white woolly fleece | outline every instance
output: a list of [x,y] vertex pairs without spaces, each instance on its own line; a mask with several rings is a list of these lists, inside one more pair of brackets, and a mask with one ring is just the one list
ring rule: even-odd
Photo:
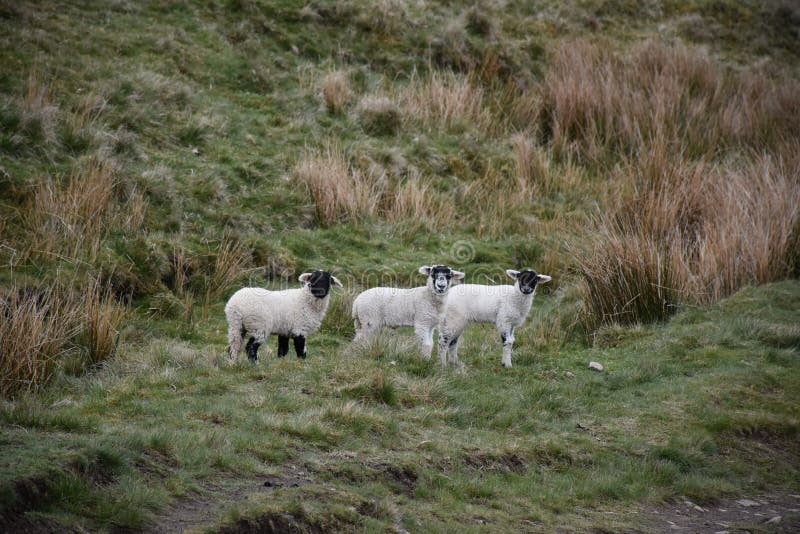
[[253,336],[258,343],[263,343],[268,336],[274,334],[289,336],[307,336],[317,331],[326,313],[330,299],[330,293],[323,298],[316,298],[307,286],[301,288],[278,291],[271,291],[261,288],[243,288],[236,292],[229,300],[224,309],[228,323],[228,334],[231,357],[235,357],[240,352],[242,339],[247,334]]

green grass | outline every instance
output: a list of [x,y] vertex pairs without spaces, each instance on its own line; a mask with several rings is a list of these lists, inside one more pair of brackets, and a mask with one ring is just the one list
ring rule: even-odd
[[[642,527],[641,507],[682,495],[702,503],[721,496],[767,491],[795,491],[800,485],[796,467],[800,378],[797,372],[800,283],[788,282],[743,291],[709,310],[683,312],[667,325],[648,327],[614,347],[585,349],[573,346],[538,349],[522,330],[513,370],[503,370],[499,364],[500,346],[487,329],[470,329],[461,351],[467,367],[464,373],[440,370],[436,364],[421,362],[410,348],[407,331],[383,337],[371,347],[353,350],[347,343],[336,349],[323,338],[311,338],[307,362],[264,355],[258,365],[217,366],[225,348],[219,343],[182,344],[163,340],[123,354],[91,377],[61,380],[42,394],[7,403],[3,410],[5,460],[0,475],[8,499],[17,480],[41,481],[43,497],[26,502],[29,515],[92,528],[117,524],[139,526],[163,513],[165,504],[229,478],[249,487],[246,499],[231,503],[220,496],[222,520],[301,510],[310,524],[373,530],[399,523],[407,529],[481,530],[474,517],[501,531],[523,528],[531,522],[546,530],[566,523],[577,529]],[[271,476],[292,479],[302,472],[302,484],[259,492],[261,482]],[[589,360],[601,361],[607,369],[599,374],[586,368]],[[544,297],[531,322],[542,319],[550,297]]]
[[[797,81],[800,68],[796,9],[758,2],[669,2],[655,9],[626,1],[479,3],[480,9],[454,2],[276,1],[21,3],[0,0],[0,296],[15,288],[55,284],[81,289],[89,279],[102,281],[125,306],[116,355],[96,366],[82,365],[78,346],[40,389],[0,401],[0,525],[24,529],[30,522],[100,531],[148,528],[193,501],[209,511],[197,529],[286,521],[287,514],[308,528],[376,532],[398,527],[411,531],[615,531],[651,528],[644,510],[679,495],[697,502],[760,492],[800,492],[798,439],[800,284],[795,280],[748,288],[710,307],[683,307],[668,323],[586,329],[576,258],[598,241],[592,218],[615,204],[622,155],[613,148],[589,158],[577,142],[555,150],[545,120],[509,110],[507,90],[544,84],[554,49],[576,37],[620,56],[648,38],[704,46],[721,70],[736,72],[760,64],[766,76]],[[417,267],[435,262],[452,264],[477,283],[506,283],[503,268],[531,267],[555,278],[537,294],[530,319],[516,334],[513,370],[501,369],[498,334],[488,326],[471,327],[459,350],[466,371],[445,370],[416,356],[410,331],[392,332],[365,346],[353,347],[349,302],[363,286],[421,284]],[[308,343],[309,360],[276,359],[273,338],[257,364],[226,365],[223,302],[238,286],[293,287],[299,273],[325,267],[345,282],[346,292],[335,290],[327,319]],[[418,177],[432,193],[458,204],[465,216],[434,225],[414,215],[391,223],[380,217],[357,217],[325,226],[292,171],[306,153],[336,142],[353,168],[386,172],[397,185]],[[392,115],[389,128],[367,129],[359,102],[368,96],[401,95],[411,83],[452,71],[481,87],[490,127],[460,117],[447,121]],[[81,220],[49,249],[44,239],[52,227],[31,223],[42,183],[62,192],[94,160],[107,165],[112,191],[94,250],[63,253],[82,233]],[[503,212],[479,194],[515,182],[514,135],[522,132],[546,158],[550,184]],[[753,153],[792,160],[798,147],[776,143],[791,123],[773,135],[718,146],[698,132],[698,143],[713,144],[709,163],[729,170]],[[329,113],[321,96],[320,80],[332,70],[342,71],[353,94],[350,103]],[[143,200],[140,225],[127,219],[139,194]],[[587,370],[591,360],[604,363],[603,374]],[[242,257],[229,256],[229,244],[241,244]]]

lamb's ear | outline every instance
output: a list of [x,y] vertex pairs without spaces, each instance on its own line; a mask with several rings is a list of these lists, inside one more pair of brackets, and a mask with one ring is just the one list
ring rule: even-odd
[[343,288],[343,284],[341,283],[339,279],[332,275],[331,274],[331,278],[336,285],[341,288]]
[[460,280],[464,278],[465,277],[465,273],[451,269],[451,274],[453,279]]
[[542,284],[546,283],[552,280],[551,276],[540,274],[537,277],[537,283]]
[[510,269],[507,269],[506,272],[507,275],[513,279],[515,279],[516,280],[519,274],[519,271]]
[[424,275],[427,276],[430,274],[431,268],[432,267],[426,266],[420,266],[418,270],[419,273]]
[[307,283],[310,278],[312,274],[313,273],[302,273],[298,278],[300,282]]

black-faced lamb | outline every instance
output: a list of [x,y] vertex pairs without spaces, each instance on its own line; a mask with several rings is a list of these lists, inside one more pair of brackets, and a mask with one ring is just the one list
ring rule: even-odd
[[278,335],[278,357],[284,357],[289,352],[289,339],[293,340],[296,353],[299,358],[306,358],[307,354],[305,343],[307,336],[317,331],[326,313],[330,300],[329,296],[331,283],[341,287],[341,282],[327,271],[317,270],[313,272],[300,274],[299,279],[304,285],[300,288],[277,291],[249,287],[241,289],[232,295],[224,308],[228,324],[228,352],[231,360],[237,359],[245,337],[250,336],[245,348],[248,358],[256,363],[258,350],[268,336],[274,334]]
[[552,277],[529,270],[518,271],[509,269],[505,272],[515,281],[514,285],[501,285],[493,286],[473,284],[456,285],[449,293],[446,313],[439,327],[438,352],[442,366],[447,364],[446,358],[449,352],[449,361],[454,364],[458,363],[458,346],[462,335],[468,323],[491,323],[495,325],[502,341],[502,365],[507,368],[512,367],[511,356],[514,339],[514,329],[523,324],[530,310],[537,285],[549,282]]
[[380,287],[369,289],[359,294],[353,302],[352,314],[356,331],[355,340],[357,341],[374,334],[385,327],[413,326],[423,356],[430,359],[433,346],[433,331],[440,321],[444,313],[452,280],[458,280],[464,278],[464,273],[453,270],[443,265],[421,266],[418,271],[428,278],[425,286],[408,289],[403,289],[388,287]]

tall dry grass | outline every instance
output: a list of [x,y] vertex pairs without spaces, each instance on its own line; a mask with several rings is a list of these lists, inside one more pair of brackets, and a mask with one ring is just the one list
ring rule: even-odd
[[423,78],[415,74],[407,85],[394,96],[407,116],[431,128],[450,128],[468,125],[478,128],[488,128],[492,123],[492,118],[485,104],[483,89],[465,77],[449,72],[442,73],[432,72],[428,77]]
[[65,182],[50,178],[42,180],[38,183],[29,202],[23,211],[24,225],[28,231],[28,238],[26,255],[51,259],[55,256],[92,260],[96,259],[103,237],[110,227],[122,227],[129,231],[138,229],[144,221],[146,204],[143,196],[134,189],[128,193],[124,210],[114,193],[118,183],[116,176],[118,170],[112,161],[100,158],[91,158],[72,173]]
[[329,143],[319,150],[310,150],[295,166],[294,175],[306,187],[314,204],[318,220],[326,225],[344,222],[358,223],[370,219],[381,219],[396,223],[414,221],[418,224],[449,221],[455,210],[451,203],[447,202],[425,182],[425,178],[415,172],[404,178],[390,177],[385,170],[373,165],[365,171],[350,164],[344,151],[335,144]]
[[21,393],[30,392],[45,384],[50,379],[59,359],[69,352],[69,342],[78,332],[77,310],[71,308],[63,297],[62,288],[54,287],[37,290],[25,289],[13,287],[0,303],[0,311],[2,315],[0,322],[0,396],[9,397]]
[[620,172],[627,176],[637,176],[638,180],[613,210],[599,220],[600,239],[594,249],[579,258],[586,310],[584,321],[591,330],[602,324],[644,322],[664,319],[682,305],[713,303],[742,287],[781,279],[797,274],[800,255],[800,185],[797,178],[800,167],[800,146],[795,143],[787,149],[793,157],[783,159],[764,154],[725,168],[702,162],[692,162],[679,158],[668,162],[655,155],[644,163],[645,171],[629,162]]
[[554,149],[561,153],[571,153],[594,163],[617,153],[632,154],[645,147],[654,139],[664,139],[694,156],[709,154],[725,147],[740,146],[759,149],[774,146],[785,138],[800,135],[800,106],[796,95],[800,93],[800,83],[790,78],[769,76],[756,68],[737,73],[727,71],[702,49],[650,41],[637,46],[625,57],[587,41],[576,39],[554,50],[542,90],[543,97],[542,130],[549,133]]
[[77,302],[83,306],[82,312],[83,318],[83,344],[85,352],[85,362],[90,366],[96,365],[110,358],[115,354],[119,339],[119,330],[127,311],[115,301],[110,287],[103,287],[97,280],[89,282]]
[[116,350],[120,328],[127,311],[114,300],[111,290],[94,279],[81,287],[73,290],[59,281],[40,287],[13,287],[0,300],[0,396],[9,397],[36,390],[48,382],[57,368],[69,357],[75,359],[78,370],[85,370],[112,357]]
[[[643,43],[624,56],[579,39],[555,49],[542,89],[542,110],[536,131],[544,133],[555,160],[572,159],[602,174],[606,186],[598,191],[606,212],[597,218],[598,242],[590,252],[578,254],[585,305],[585,324],[591,329],[605,323],[628,323],[663,319],[683,304],[709,304],[745,286],[780,279],[797,273],[800,190],[798,178],[800,154],[800,86],[796,80],[753,68],[736,73],[723,67],[701,49],[652,41]],[[518,139],[513,146],[520,188],[529,184],[537,168],[529,145]]]
[[333,114],[343,112],[353,99],[353,93],[347,73],[339,70],[329,72],[324,75],[320,83],[323,101],[328,112]]

